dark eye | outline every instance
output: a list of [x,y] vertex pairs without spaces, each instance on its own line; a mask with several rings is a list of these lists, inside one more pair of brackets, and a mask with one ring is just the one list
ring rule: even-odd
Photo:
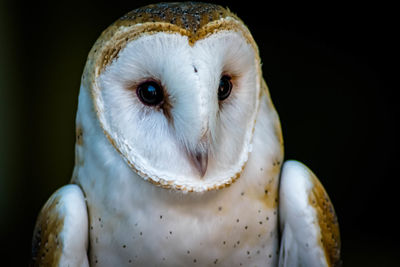
[[159,105],[163,101],[164,97],[163,90],[161,86],[157,82],[153,81],[146,81],[138,86],[137,89],[137,95],[141,102],[146,105],[153,106]]
[[231,78],[230,76],[225,75],[221,77],[219,84],[218,93],[218,97],[220,101],[225,100],[230,94],[232,89],[232,85]]

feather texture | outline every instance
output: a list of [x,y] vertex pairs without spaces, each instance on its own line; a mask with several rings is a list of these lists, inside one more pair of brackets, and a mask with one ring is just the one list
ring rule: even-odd
[[312,267],[327,266],[340,266],[340,244],[339,227],[333,206],[325,190],[315,175],[305,166],[299,162],[295,161],[288,161],[284,163],[280,183],[280,223],[282,235],[279,266],[308,266]]
[[32,244],[32,249],[31,266],[71,266],[84,267],[89,266],[87,257],[88,237],[88,221],[87,210],[83,193],[81,189],[76,185],[66,185],[58,190],[51,196],[42,209],[40,213],[35,227]]
[[[280,266],[330,266],[338,262],[340,245],[338,226],[333,208],[325,191],[317,179],[305,166],[293,161],[285,163],[281,179],[280,196],[278,191],[283,152],[283,144],[280,123],[261,72],[261,65],[257,46],[244,23],[228,10],[212,4],[190,2],[154,4],[134,10],[121,18],[103,32],[90,52],[82,78],[76,122],[75,166],[71,182],[75,184],[65,186],[53,194],[40,213],[34,232],[32,262],[34,266],[130,266],[277,266],[280,259]],[[139,90],[149,81],[162,91],[163,101],[155,105],[145,105]],[[229,98],[219,98],[222,77],[230,77]],[[283,232],[279,253],[278,208]],[[200,169],[193,159],[202,159]]]

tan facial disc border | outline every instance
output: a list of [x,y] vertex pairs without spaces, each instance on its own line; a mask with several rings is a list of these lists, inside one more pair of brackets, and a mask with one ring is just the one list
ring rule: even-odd
[[[95,110],[101,126],[105,135],[112,145],[119,153],[133,170],[144,179],[157,186],[168,189],[181,190],[187,192],[201,192],[221,189],[231,185],[235,181],[239,178],[246,164],[247,160],[243,163],[240,171],[222,183],[214,184],[205,188],[200,188],[177,184],[172,181],[168,181],[158,177],[151,177],[136,167],[123,153],[102,122],[104,109],[99,105],[97,100],[101,98],[100,91],[96,81],[100,74],[118,57],[119,53],[128,43],[145,35],[155,34],[160,32],[174,34],[178,34],[188,37],[189,45],[193,46],[197,40],[204,39],[213,34],[223,31],[233,31],[240,32],[249,44],[251,44],[255,51],[259,81],[262,78],[258,48],[246,26],[234,15],[209,22],[197,30],[183,28],[177,25],[166,22],[149,22],[133,24],[129,21],[119,20],[104,31],[90,51],[82,79],[82,83],[86,88],[90,88],[91,95]],[[254,132],[255,118],[258,114],[259,102],[263,88],[260,88],[258,97],[256,110],[252,127],[251,140]]]

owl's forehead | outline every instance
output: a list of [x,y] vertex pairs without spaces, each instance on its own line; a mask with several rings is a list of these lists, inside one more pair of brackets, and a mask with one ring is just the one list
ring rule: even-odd
[[98,77],[103,70],[115,59],[119,56],[120,51],[124,49],[128,43],[145,35],[155,34],[160,32],[167,33],[179,34],[188,38],[189,45],[193,46],[198,40],[204,39],[212,35],[222,31],[231,31],[240,32],[247,42],[251,44],[256,52],[258,58],[258,49],[250,33],[247,28],[239,18],[228,10],[217,5],[202,3],[186,2],[184,3],[163,3],[151,5],[136,9],[126,14],[105,30],[96,42],[89,55],[86,70],[93,73],[86,73],[92,77]]

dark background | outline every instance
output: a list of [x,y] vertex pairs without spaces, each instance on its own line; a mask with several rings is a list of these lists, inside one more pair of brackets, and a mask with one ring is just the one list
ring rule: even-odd
[[[396,8],[382,3],[352,5],[336,2],[308,6],[303,3],[293,6],[288,3],[278,6],[267,2],[262,6],[254,1],[242,1],[238,4],[217,1],[224,6],[228,6],[247,24],[260,48],[264,74],[282,123],[286,158],[301,160],[314,171],[327,189],[338,214],[342,237],[342,253],[344,266],[394,266],[400,246],[398,240],[398,208],[397,141],[398,133],[394,129],[398,121],[395,115],[398,103],[395,93],[398,88],[398,44],[395,40],[399,34]],[[74,124],[81,74],[90,48],[103,29],[125,13],[150,1],[67,1],[63,2],[49,1],[8,1],[0,0],[0,231],[3,259],[13,259],[13,266],[26,266],[29,258],[31,236],[37,214],[51,193],[69,181],[74,163]]]

